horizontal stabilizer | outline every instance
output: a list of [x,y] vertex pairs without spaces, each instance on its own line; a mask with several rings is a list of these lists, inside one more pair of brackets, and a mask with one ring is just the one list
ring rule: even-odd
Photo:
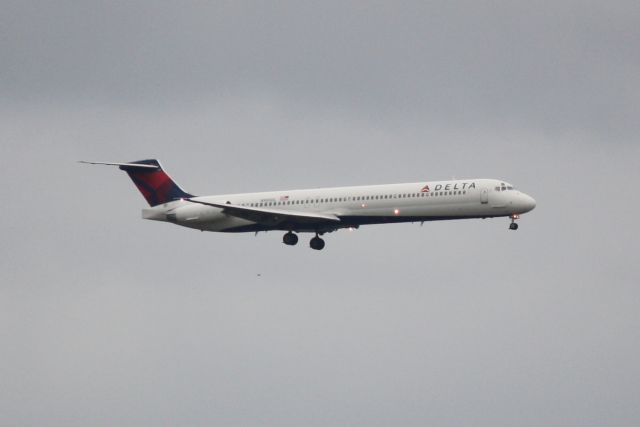
[[92,164],[105,165],[109,165],[125,167],[130,168],[153,169],[159,169],[160,167],[156,165],[147,164],[133,163],[124,163],[102,162],[80,161],[78,161],[79,163]]
[[80,161],[79,163],[117,166],[127,173],[150,206],[154,206],[184,198],[195,197],[180,188],[163,169],[160,163],[157,159],[148,159],[124,163],[116,162],[100,162]]

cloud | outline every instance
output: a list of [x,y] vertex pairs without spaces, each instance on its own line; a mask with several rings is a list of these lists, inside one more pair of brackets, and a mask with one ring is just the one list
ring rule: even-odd
[[[509,425],[520,424],[635,425],[638,418],[638,281],[634,184],[638,182],[637,107],[636,3],[557,3],[550,5],[504,3],[290,4],[283,6],[232,3],[48,3],[10,2],[4,5],[0,51],[4,66],[0,83],[0,169],[3,228],[0,262],[0,335],[3,341],[0,395],[1,425],[270,425]],[[75,160],[127,161],[156,156],[186,190],[201,194],[471,177],[504,178],[538,199],[537,209],[522,218],[519,232],[510,232],[504,219],[375,226],[329,234],[324,252],[310,251],[306,234],[297,248],[283,246],[280,233],[230,235],[200,232],[139,219],[144,201],[124,173],[112,168],[76,164]]]
[[628,141],[637,131],[639,59],[632,47],[639,36],[635,18],[640,12],[635,2],[617,2],[605,7],[597,2],[557,2],[552,5],[484,2],[382,4],[302,3],[271,5],[224,3],[171,4],[94,2],[90,3],[59,2],[35,6],[26,1],[8,4],[2,55],[7,65],[2,82],[7,102],[34,101],[48,103],[110,104],[182,110],[197,105],[209,105],[227,97],[259,93],[275,94],[313,107],[346,109],[376,120],[389,116],[449,123],[453,126],[504,123],[554,131],[573,131],[586,128]]

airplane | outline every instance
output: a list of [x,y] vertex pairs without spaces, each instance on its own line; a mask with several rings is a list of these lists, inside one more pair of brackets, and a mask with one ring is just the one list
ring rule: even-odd
[[81,163],[117,166],[129,175],[150,206],[142,210],[142,219],[166,222],[203,231],[228,232],[255,232],[275,230],[285,231],[282,243],[292,246],[298,243],[297,233],[315,233],[309,244],[313,250],[323,250],[326,242],[319,236],[345,228],[356,229],[362,225],[429,221],[478,218],[507,217],[512,219],[508,229],[517,230],[519,216],[534,209],[537,203],[531,196],[519,191],[505,181],[493,179],[471,179],[394,184],[309,189],[203,196],[196,196],[186,192],[166,173],[158,160],[149,159],[125,163],[79,161]]

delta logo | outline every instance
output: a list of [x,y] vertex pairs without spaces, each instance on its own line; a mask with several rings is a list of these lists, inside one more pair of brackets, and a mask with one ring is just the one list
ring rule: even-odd
[[[476,188],[475,182],[457,182],[453,183],[441,184],[436,184],[433,191],[439,191],[443,190],[447,191],[452,190],[465,190],[469,189]],[[420,191],[426,193],[430,192],[430,188],[427,183]]]

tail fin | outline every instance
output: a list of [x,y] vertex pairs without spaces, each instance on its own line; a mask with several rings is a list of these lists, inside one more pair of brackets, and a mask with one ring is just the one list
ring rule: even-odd
[[172,201],[177,199],[195,197],[180,188],[163,169],[158,160],[154,159],[148,159],[127,163],[84,162],[83,163],[115,165],[126,172],[147,201],[151,207]]

